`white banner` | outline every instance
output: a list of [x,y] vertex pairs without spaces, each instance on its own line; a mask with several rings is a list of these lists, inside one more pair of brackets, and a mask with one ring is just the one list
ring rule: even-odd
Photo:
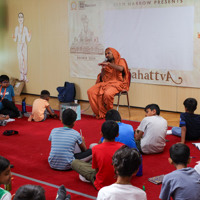
[[200,13],[197,12],[200,8],[200,1],[190,0],[116,0],[109,1],[105,0],[95,0],[75,1],[69,0],[69,33],[70,63],[70,72],[72,77],[78,77],[82,78],[95,79],[100,70],[98,63],[104,61],[104,50],[108,47],[112,47],[116,49],[127,62],[132,74],[132,82],[155,84],[166,85],[194,87],[199,87],[200,67]]

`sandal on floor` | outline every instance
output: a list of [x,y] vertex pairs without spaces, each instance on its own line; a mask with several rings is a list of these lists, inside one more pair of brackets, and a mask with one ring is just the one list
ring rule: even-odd
[[7,130],[3,132],[3,136],[4,135],[8,136],[18,134],[18,131],[12,130]]

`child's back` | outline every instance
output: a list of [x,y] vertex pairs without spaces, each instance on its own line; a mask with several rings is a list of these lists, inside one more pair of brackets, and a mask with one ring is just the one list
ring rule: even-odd
[[98,190],[104,186],[107,185],[109,185],[115,182],[114,176],[115,177],[114,169],[112,165],[112,157],[114,154],[123,144],[118,142],[112,141],[114,142],[107,142],[97,145],[92,148],[92,168],[97,169],[98,169],[98,171],[96,175],[96,179],[94,183],[94,185],[96,188]]
[[180,120],[181,118],[180,123],[181,128],[182,126],[186,126],[186,135],[185,139],[188,140],[196,140],[200,138],[200,115],[192,113],[184,112],[186,113],[181,113],[180,118]]
[[33,120],[37,122],[42,121],[44,118],[44,114],[47,107],[48,105],[49,107],[49,104],[47,100],[41,98],[37,98],[39,99],[34,100],[32,110]]
[[171,197],[175,200],[185,200],[183,199],[199,200],[200,198],[200,176],[195,169],[186,166],[189,164],[191,160],[190,155],[190,151],[189,147],[184,144],[180,143],[178,143],[173,145],[170,149],[170,156],[169,160],[170,164],[173,164],[176,169],[176,170],[164,176],[164,177],[161,190],[160,197],[163,200],[170,200],[170,196]]
[[196,140],[200,139],[200,115],[194,114],[195,109],[196,111],[197,105],[197,100],[193,98],[188,98],[183,102],[185,109],[185,113],[181,113],[180,118],[180,122],[179,126],[181,127],[173,127],[172,130],[172,134],[177,136],[181,137],[181,143],[185,143],[185,140]]
[[170,199],[170,195],[171,197],[172,195],[173,199],[182,199],[200,200],[200,175],[192,168],[188,167],[188,168],[179,169],[172,172],[164,176],[161,193],[160,194],[160,198],[165,200]]
[[62,122],[64,127],[56,128],[53,129],[49,137],[49,141],[51,141],[51,149],[48,161],[51,168],[59,170],[67,170],[71,169],[71,165],[72,161],[76,158],[83,160],[90,161],[92,157],[91,155],[92,153],[91,149],[87,149],[85,143],[84,137],[80,135],[77,131],[73,129],[77,116],[76,112],[71,109],[67,109],[63,111],[62,116]]
[[141,163],[140,155],[138,151],[134,148],[130,148],[124,145],[120,149],[116,151],[112,158],[112,162],[117,178],[116,183],[113,184],[109,186],[104,187],[99,191],[98,195],[97,200],[113,200],[117,199],[124,200],[146,200],[146,193],[141,189],[136,187],[131,184],[131,180],[132,176],[136,174]]
[[71,162],[75,159],[74,156],[74,152],[76,143],[82,143],[82,140],[80,135],[78,132],[71,128],[65,127],[61,127],[59,128],[54,128],[51,132],[50,136],[49,137],[49,141],[51,141],[51,149],[48,161],[51,167],[52,168],[60,170],[66,170],[71,169]]

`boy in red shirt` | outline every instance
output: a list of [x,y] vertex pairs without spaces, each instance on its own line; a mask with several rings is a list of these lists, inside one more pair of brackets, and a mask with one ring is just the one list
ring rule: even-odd
[[118,135],[119,128],[118,124],[115,121],[109,120],[105,122],[104,122],[101,129],[102,136],[104,137],[104,141],[100,144],[93,147],[92,150],[92,164],[79,160],[74,160],[72,163],[72,168],[76,171],[88,181],[93,183],[96,189],[99,190],[103,187],[111,184],[115,182],[116,181],[115,176],[114,169],[112,165],[112,157],[114,154],[123,144],[118,142],[115,142],[115,137],[119,136]]

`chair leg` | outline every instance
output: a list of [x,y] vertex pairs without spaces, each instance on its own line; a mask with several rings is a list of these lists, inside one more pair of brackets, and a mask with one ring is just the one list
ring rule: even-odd
[[129,110],[130,110],[129,100],[128,91],[127,93],[127,102]]
[[117,107],[117,112],[119,108],[119,106],[120,96],[122,95],[118,94],[118,98]]

